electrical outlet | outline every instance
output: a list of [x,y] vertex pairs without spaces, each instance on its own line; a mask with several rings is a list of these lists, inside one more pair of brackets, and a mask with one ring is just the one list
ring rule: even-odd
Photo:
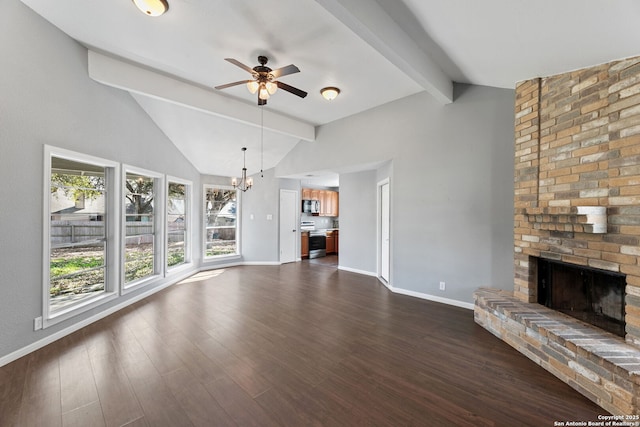
[[444,291],[446,286],[444,281],[440,281],[439,285],[439,289],[442,291]]
[[35,331],[40,330],[43,328],[43,321],[42,317],[38,317],[34,319],[34,329]]

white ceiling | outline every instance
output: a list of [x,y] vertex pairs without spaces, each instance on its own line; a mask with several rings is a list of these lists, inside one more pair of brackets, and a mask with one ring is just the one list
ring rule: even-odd
[[[443,104],[452,100],[452,81],[513,89],[517,81],[539,76],[545,76],[640,54],[640,2],[633,0],[542,0],[535,2],[520,0],[447,0],[260,0],[169,0],[169,12],[153,19],[139,12],[132,1],[63,0],[22,0],[26,5],[98,55],[89,61],[89,76],[102,83],[130,91],[138,103],[201,173],[228,176],[236,176],[243,163],[240,148],[246,145],[249,174],[261,170],[260,144],[264,144],[263,169],[275,166],[296,144],[313,140],[313,127],[425,90]],[[243,85],[217,92],[213,86],[250,78],[248,73],[224,60],[230,56],[251,67],[257,65],[257,55],[266,55],[273,69],[293,63],[302,71],[279,79],[310,94],[303,99],[280,90],[270,98],[264,112],[264,139],[261,143],[260,111],[255,98]],[[323,86],[339,86],[343,93],[331,103],[318,94]],[[309,171],[326,177],[340,171]],[[119,60],[110,65],[102,56]]]

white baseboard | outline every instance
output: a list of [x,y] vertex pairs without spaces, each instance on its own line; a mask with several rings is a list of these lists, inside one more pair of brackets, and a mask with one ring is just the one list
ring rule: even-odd
[[432,295],[418,292],[395,287],[378,276],[377,273],[370,272],[339,266],[339,269],[356,273],[377,277],[382,284],[392,292],[395,293],[432,301],[454,306],[474,310],[474,303],[468,303],[456,300]]
[[377,273],[363,270],[355,269],[347,267],[342,266],[338,266],[338,269],[341,270],[370,276],[377,277]]
[[400,288],[396,288],[392,286],[385,284],[392,292],[400,294],[441,303],[454,306],[468,309],[473,310],[474,308],[474,304],[437,296],[404,289]]
[[242,262],[241,265],[256,266],[277,266],[282,265],[282,263],[278,261],[261,261],[263,262],[258,261],[254,261],[252,262]]

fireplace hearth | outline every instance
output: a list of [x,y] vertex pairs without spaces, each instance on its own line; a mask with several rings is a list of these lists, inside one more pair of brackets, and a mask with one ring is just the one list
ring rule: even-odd
[[[640,414],[640,86],[640,56],[546,77],[534,78],[516,84],[515,100],[514,217],[514,291],[477,290],[475,309],[476,321],[547,370],[611,413],[619,415]],[[577,273],[564,265],[587,267]],[[538,258],[554,263],[540,267]]]
[[538,284],[538,303],[622,337],[625,337],[625,275],[583,266],[569,264],[545,259],[537,258]]

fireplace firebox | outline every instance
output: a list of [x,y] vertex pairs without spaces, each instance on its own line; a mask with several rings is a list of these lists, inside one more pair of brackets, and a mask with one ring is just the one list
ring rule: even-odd
[[622,274],[581,266],[538,258],[538,303],[620,336],[625,337],[625,291],[626,277]]

